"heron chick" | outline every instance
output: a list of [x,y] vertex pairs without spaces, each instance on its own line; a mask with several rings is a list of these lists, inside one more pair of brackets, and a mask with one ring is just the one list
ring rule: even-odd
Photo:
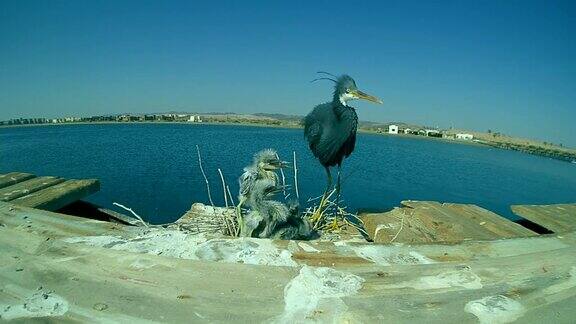
[[237,214],[240,225],[241,233],[246,233],[241,226],[247,222],[242,221],[242,207],[246,204],[252,208],[252,201],[251,197],[254,190],[254,187],[257,182],[264,179],[271,180],[274,185],[278,185],[278,177],[276,170],[289,166],[288,162],[282,161],[279,158],[275,150],[271,149],[266,149],[255,153],[252,164],[244,168],[244,172],[239,179],[239,202],[237,206]]
[[318,233],[314,230],[312,225],[304,215],[299,213],[299,206],[298,202],[294,201],[288,204],[289,215],[286,221],[275,228],[270,238],[289,240],[307,240],[314,239],[319,237]]
[[284,189],[283,187],[276,185],[272,179],[258,179],[253,185],[248,202],[252,209],[241,218],[241,236],[256,237],[269,237],[278,223],[285,222],[290,212],[287,206],[278,201],[273,200],[276,194]]
[[264,238],[289,239],[297,239],[301,240],[310,239],[315,237],[312,227],[308,220],[299,213],[299,208],[298,203],[294,202],[287,205],[279,201],[273,200],[275,196],[284,189],[284,187],[275,185],[271,179],[263,179],[256,182],[254,186],[250,201],[252,208],[250,212],[243,218],[244,223],[242,227],[244,230],[242,236],[247,236]]

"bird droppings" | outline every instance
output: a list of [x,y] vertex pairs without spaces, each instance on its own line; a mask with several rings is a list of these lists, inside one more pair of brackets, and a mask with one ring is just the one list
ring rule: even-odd
[[223,239],[219,240],[215,239],[207,241],[199,245],[195,255],[201,260],[218,261],[234,263],[241,263],[261,265],[286,266],[297,266],[297,263],[291,259],[292,253],[286,250],[276,248],[270,240],[262,240],[246,238],[241,238],[237,239]]
[[130,264],[130,268],[137,270],[148,269],[154,267],[156,264],[153,262],[149,260],[145,259],[137,259]]
[[525,309],[523,305],[512,299],[502,295],[498,295],[494,296],[490,296],[468,302],[464,309],[466,312],[474,314],[478,319],[481,324],[494,324],[509,323],[514,321],[524,315]]
[[356,247],[354,249],[355,253],[360,257],[380,265],[387,266],[397,264],[403,265],[414,264],[428,264],[435,263],[434,261],[414,251],[404,252],[399,252],[386,246],[366,245],[368,246]]
[[280,323],[299,323],[307,321],[330,322],[338,322],[346,316],[346,312],[348,308],[341,298],[355,294],[361,289],[364,279],[358,276],[329,268],[323,267],[317,267],[303,266],[300,270],[299,274],[286,285],[284,291],[284,299],[285,305],[283,313],[277,317],[273,319],[273,322]]
[[569,272],[565,275],[565,280],[561,280],[560,282],[543,289],[543,293],[546,295],[552,295],[560,293],[565,290],[570,289],[576,287],[576,266],[573,266]]
[[[153,230],[130,239],[124,239],[112,236],[95,236],[70,238],[63,240],[68,243],[81,243],[89,245],[133,252],[152,254],[184,259],[200,260],[221,262],[279,266],[298,266],[292,258],[292,253],[287,250],[277,248],[272,241],[250,238],[220,239],[207,239],[203,234],[186,234],[178,231],[164,230]],[[148,265],[138,264],[131,264],[135,268],[142,268]]]
[[464,267],[456,270],[443,272],[433,276],[425,276],[409,281],[393,285],[394,288],[406,287],[410,287],[418,290],[439,289],[457,287],[461,287],[467,289],[481,289],[483,286],[481,282],[481,278],[473,272],[468,267]]
[[374,237],[378,236],[379,231],[383,230],[384,229],[394,229],[398,227],[399,227],[399,225],[394,223],[389,223],[387,224],[380,224],[376,227],[375,232],[373,236]]
[[65,314],[69,310],[69,305],[66,300],[50,291],[49,292],[41,288],[25,298],[24,303],[17,305],[0,305],[0,320],[6,320],[8,321],[18,319],[60,316]]
[[108,309],[108,305],[104,303],[98,303],[94,304],[92,308],[95,310],[99,311],[103,311],[107,309]]
[[312,253],[318,253],[321,251],[308,244],[303,242],[298,242],[298,244],[305,252]]

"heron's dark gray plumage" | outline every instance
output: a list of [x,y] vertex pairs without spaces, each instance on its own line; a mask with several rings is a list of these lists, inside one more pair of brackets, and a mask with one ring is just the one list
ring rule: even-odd
[[[378,103],[383,103],[380,99],[364,93],[358,89],[354,80],[349,75],[343,75],[335,79],[327,77],[319,78],[315,80],[329,80],[334,82],[335,86],[332,101],[316,106],[304,119],[304,134],[306,139],[313,154],[325,168],[328,176],[328,185],[327,192],[331,184],[330,167],[335,166],[341,167],[343,159],[351,155],[355,147],[358,122],[358,117],[354,108],[347,105],[347,101],[354,99],[363,99]],[[319,72],[333,77],[335,76],[325,72]],[[339,191],[339,180],[337,189]]]

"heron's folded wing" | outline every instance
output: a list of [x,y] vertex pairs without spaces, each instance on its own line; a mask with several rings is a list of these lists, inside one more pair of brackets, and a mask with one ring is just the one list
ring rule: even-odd
[[257,178],[257,172],[255,172],[251,170],[246,170],[241,176],[239,179],[239,188],[240,186],[239,192],[241,196],[246,196],[252,189],[255,182]]
[[322,132],[322,128],[321,124],[317,122],[311,117],[307,117],[305,120],[304,135],[308,142],[310,147],[313,149],[320,141]]

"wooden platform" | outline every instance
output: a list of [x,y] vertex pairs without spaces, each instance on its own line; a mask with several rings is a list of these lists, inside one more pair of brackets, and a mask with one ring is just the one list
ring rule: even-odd
[[[133,247],[140,245],[155,249],[159,246],[139,237],[138,228],[79,218],[0,202],[0,320],[55,322],[163,322],[167,323],[202,322],[359,323],[571,323],[576,316],[576,234],[546,235],[490,241],[470,241],[459,244],[387,245],[366,243],[273,241],[264,239],[205,238],[201,246],[216,248],[212,253],[195,253],[196,259],[179,259],[143,249],[138,253],[120,249],[118,244],[129,241]],[[260,247],[267,251],[275,249],[295,263],[287,266],[278,266],[238,263],[227,260],[235,246]],[[70,243],[69,237],[79,238],[98,235],[115,248],[97,247],[82,243]],[[182,248],[182,239],[176,245]]]
[[475,205],[444,203],[429,201],[403,201],[401,207],[385,213],[362,214],[361,218],[364,222],[367,232],[374,241],[380,243],[427,243],[438,242],[455,243],[470,240],[492,240],[506,238],[535,236],[539,234],[481,207]]
[[555,204],[553,205],[513,205],[511,208],[515,214],[541,226],[555,233],[562,233],[576,231],[576,204]]
[[93,193],[97,192],[100,188],[100,182],[96,179],[78,180],[74,179],[69,180],[57,177],[47,176],[37,177],[34,175],[27,173],[12,172],[7,174],[0,174],[0,201],[13,203],[18,205],[54,211],[81,199]]

